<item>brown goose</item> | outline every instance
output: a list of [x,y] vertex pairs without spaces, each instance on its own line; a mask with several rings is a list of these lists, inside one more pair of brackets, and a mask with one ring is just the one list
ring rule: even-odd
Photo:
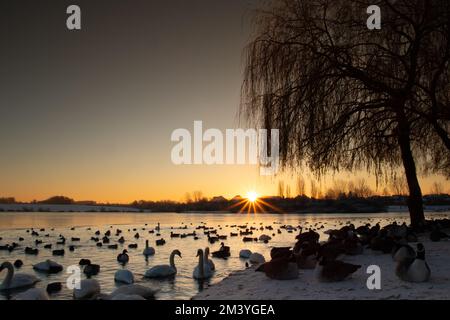
[[342,281],[358,270],[362,266],[358,265],[355,265],[341,261],[337,260],[329,260],[322,258],[319,263],[316,267],[316,274],[319,280],[323,282],[333,282]]
[[255,271],[260,271],[265,273],[268,278],[279,280],[288,280],[297,279],[299,275],[297,263],[289,261],[291,260],[289,256],[285,255],[286,256],[280,256],[271,260],[272,261],[261,264]]

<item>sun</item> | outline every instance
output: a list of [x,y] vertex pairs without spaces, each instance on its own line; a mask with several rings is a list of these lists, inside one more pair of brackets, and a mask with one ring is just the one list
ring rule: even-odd
[[257,201],[258,197],[257,193],[254,191],[249,191],[248,193],[247,191],[247,195],[246,197],[249,202],[253,202],[252,203]]

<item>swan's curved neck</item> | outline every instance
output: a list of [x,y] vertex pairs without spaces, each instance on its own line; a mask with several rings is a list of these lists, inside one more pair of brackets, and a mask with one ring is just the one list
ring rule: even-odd
[[176,269],[175,263],[174,262],[175,252],[172,252],[170,256],[170,266],[175,269]]
[[146,249],[150,248],[149,247],[149,243],[147,239],[146,241]]
[[6,263],[5,266],[8,271],[7,275],[4,280],[0,286],[2,288],[7,288],[9,287],[12,280],[14,274],[14,270],[13,266],[9,263]]
[[202,254],[200,254],[199,257],[199,272],[200,278],[204,278],[204,258]]

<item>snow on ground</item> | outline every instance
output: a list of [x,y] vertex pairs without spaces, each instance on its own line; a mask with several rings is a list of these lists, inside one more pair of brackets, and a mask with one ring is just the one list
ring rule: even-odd
[[[261,300],[321,300],[372,299],[450,299],[450,241],[432,242],[424,238],[418,238],[424,244],[426,251],[426,258],[431,270],[431,278],[429,282],[423,283],[415,283],[403,282],[395,276],[395,264],[390,254],[382,254],[366,248],[363,255],[355,256],[345,256],[341,259],[347,262],[363,265],[363,266],[348,279],[342,282],[330,283],[322,283],[316,279],[314,270],[300,270],[299,279],[283,281],[269,279],[263,272],[255,272],[253,268],[234,272],[217,284],[207,288],[192,298],[196,300],[236,300],[240,299]],[[369,290],[366,285],[367,280],[370,275],[366,272],[368,265],[378,265],[381,269],[381,290]],[[414,248],[416,244],[411,244]]]

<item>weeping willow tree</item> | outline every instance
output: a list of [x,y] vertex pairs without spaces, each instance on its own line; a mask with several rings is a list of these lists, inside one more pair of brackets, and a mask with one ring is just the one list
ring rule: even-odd
[[[280,129],[280,158],[283,169],[306,165],[319,176],[331,171],[364,169],[380,177],[386,177],[403,167],[409,190],[408,203],[412,226],[420,226],[424,221],[422,194],[417,175],[420,170],[450,175],[450,27],[450,0],[400,0],[396,1],[332,0],[273,0],[266,10],[258,11],[255,18],[255,34],[245,51],[245,75],[242,90],[241,111],[252,125]],[[381,30],[369,30],[366,24],[368,6],[374,4],[381,8]]]

